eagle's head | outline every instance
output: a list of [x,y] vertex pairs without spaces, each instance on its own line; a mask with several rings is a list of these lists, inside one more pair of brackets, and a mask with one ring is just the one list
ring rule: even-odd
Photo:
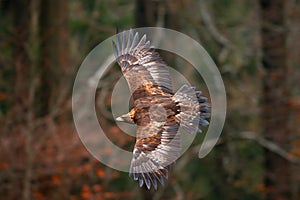
[[133,121],[134,117],[134,111],[133,109],[128,113],[124,114],[116,118],[115,120],[120,122],[124,122],[132,124],[134,124],[134,119]]

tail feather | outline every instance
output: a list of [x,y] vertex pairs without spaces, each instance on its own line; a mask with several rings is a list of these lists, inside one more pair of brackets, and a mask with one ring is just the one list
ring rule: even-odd
[[210,117],[209,109],[209,105],[207,102],[207,98],[202,96],[201,95],[201,91],[195,91],[195,88],[187,85],[183,85],[175,94],[173,98],[179,104],[180,108],[180,112],[176,117],[179,122],[181,127],[189,133],[202,132],[199,126],[207,126],[209,123],[206,119]]

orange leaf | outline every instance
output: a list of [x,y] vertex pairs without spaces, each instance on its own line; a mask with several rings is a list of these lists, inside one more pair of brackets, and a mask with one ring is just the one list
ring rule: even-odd
[[93,191],[97,193],[104,191],[104,187],[102,185],[96,184],[94,185],[93,186]]
[[103,169],[98,168],[96,171],[96,175],[97,174],[99,178],[104,178],[105,177],[105,173]]
[[53,175],[52,177],[52,181],[53,185],[59,185],[61,182],[61,177],[58,175]]
[[9,167],[8,163],[4,162],[0,162],[0,170],[4,170],[8,169],[8,165]]
[[6,96],[5,93],[0,92],[0,100],[5,99]]
[[115,193],[111,192],[105,192],[104,195],[105,198],[118,198],[119,195]]
[[83,199],[89,199],[93,197],[93,195],[89,186],[85,184],[85,185],[82,186],[81,195]]
[[42,193],[36,192],[37,193],[33,193],[33,196],[36,198],[34,199],[40,200],[38,199],[43,199],[43,197],[44,197]]

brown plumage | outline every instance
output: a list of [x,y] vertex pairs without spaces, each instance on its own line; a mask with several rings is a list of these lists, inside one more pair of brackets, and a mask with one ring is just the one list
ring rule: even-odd
[[116,43],[112,42],[116,59],[128,83],[132,95],[133,107],[130,112],[117,118],[117,120],[137,124],[136,143],[134,147],[130,170],[130,175],[133,176],[134,180],[138,180],[141,188],[145,184],[149,190],[152,184],[156,190],[158,186],[157,181],[164,185],[164,179],[168,179],[168,172],[170,165],[176,161],[180,155],[181,148],[180,143],[180,133],[178,133],[179,126],[183,127],[189,133],[201,132],[198,125],[207,126],[209,121],[204,120],[209,117],[209,108],[205,97],[202,97],[200,91],[195,91],[194,87],[184,85],[174,94],[172,88],[170,76],[167,66],[156,51],[150,46],[150,42],[146,40],[146,34],[140,39],[139,34],[129,30],[118,34]]

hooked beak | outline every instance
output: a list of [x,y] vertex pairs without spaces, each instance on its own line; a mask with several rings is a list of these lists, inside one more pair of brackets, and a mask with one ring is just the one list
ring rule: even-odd
[[120,116],[116,118],[116,121],[122,122],[126,121],[121,117],[123,116]]
[[133,124],[134,123],[130,115],[130,113],[126,113],[128,114],[124,114],[120,116],[115,119],[116,121],[129,123]]

